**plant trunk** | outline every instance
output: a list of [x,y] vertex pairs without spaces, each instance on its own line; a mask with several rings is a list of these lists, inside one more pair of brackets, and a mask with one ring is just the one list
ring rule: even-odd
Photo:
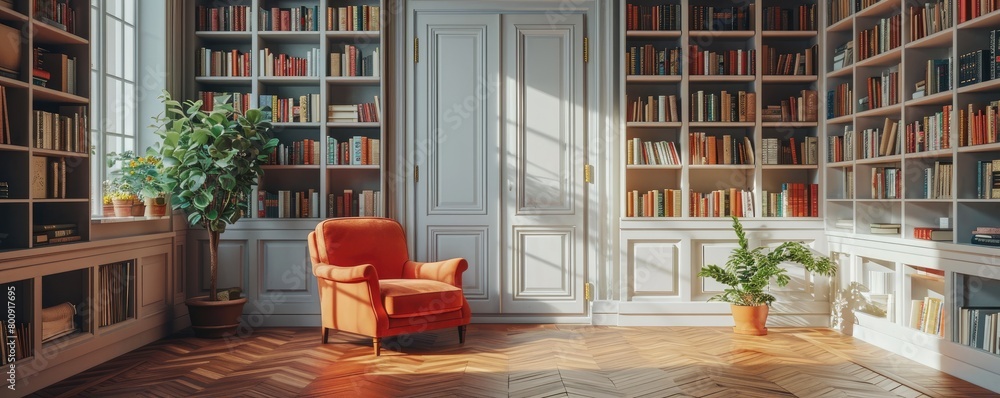
[[210,267],[210,288],[209,301],[218,301],[217,292],[217,281],[218,259],[218,251],[220,240],[220,232],[209,230]]

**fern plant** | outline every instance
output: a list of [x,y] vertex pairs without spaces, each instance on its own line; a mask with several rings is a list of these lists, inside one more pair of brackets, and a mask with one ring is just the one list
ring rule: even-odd
[[829,258],[821,255],[813,255],[809,248],[800,242],[785,242],[773,249],[763,246],[750,249],[748,240],[739,219],[733,215],[733,228],[738,238],[739,247],[733,249],[724,267],[713,265],[703,266],[698,275],[702,277],[710,277],[720,283],[729,286],[723,292],[711,298],[710,301],[721,301],[740,306],[749,306],[770,305],[776,298],[766,291],[772,279],[779,286],[786,286],[790,280],[786,269],[780,265],[786,262],[800,263],[809,271],[818,275],[831,276],[836,275],[836,266]]

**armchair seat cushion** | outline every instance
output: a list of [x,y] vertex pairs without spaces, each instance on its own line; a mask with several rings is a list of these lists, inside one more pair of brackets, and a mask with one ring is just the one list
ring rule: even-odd
[[411,317],[438,314],[462,309],[464,301],[462,290],[449,284],[433,280],[419,279],[383,279],[379,281],[381,298],[388,317],[393,318]]

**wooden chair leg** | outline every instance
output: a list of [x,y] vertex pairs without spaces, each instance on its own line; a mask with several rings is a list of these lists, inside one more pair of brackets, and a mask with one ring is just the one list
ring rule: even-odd
[[464,344],[465,340],[467,325],[461,325],[463,326],[458,326],[458,331],[460,344]]
[[323,344],[327,344],[328,341],[329,329],[321,326],[322,332],[322,342]]
[[374,352],[375,356],[380,356],[381,344],[381,338],[376,337],[371,340],[373,340],[373,344]]

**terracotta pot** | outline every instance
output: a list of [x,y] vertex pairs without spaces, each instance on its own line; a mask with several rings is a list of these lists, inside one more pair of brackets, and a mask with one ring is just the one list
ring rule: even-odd
[[132,201],[127,199],[113,199],[114,217],[128,217],[132,215]]
[[167,207],[165,198],[145,198],[145,206],[146,210],[144,215],[147,217],[154,218],[163,217],[166,213]]
[[142,203],[133,203],[131,210],[131,216],[135,217],[139,217],[144,216],[145,212],[145,205]]
[[105,217],[115,217],[114,206],[113,204],[109,204],[107,205],[103,205],[102,210],[102,216]]
[[197,337],[206,338],[219,338],[234,335],[239,324],[244,305],[248,301],[245,297],[240,299],[224,301],[209,301],[207,296],[200,296],[186,300],[192,327]]
[[767,334],[766,322],[769,310],[768,305],[752,306],[740,306],[731,304],[731,310],[735,322],[734,333],[738,334],[759,336]]

